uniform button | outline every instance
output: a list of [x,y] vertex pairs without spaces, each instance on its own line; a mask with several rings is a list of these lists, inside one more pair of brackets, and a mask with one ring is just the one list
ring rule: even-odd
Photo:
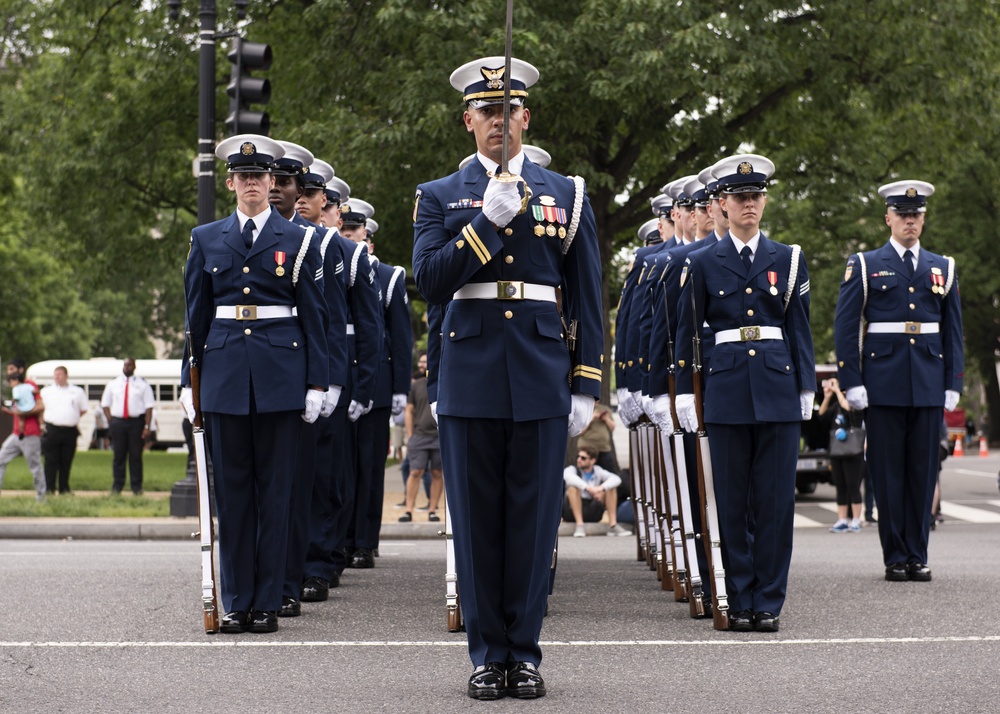
[[909,308],[912,310],[916,309],[915,308],[915,304],[911,304],[913,303],[909,304]]
[[915,288],[911,286],[908,289],[908,290],[910,293],[914,293],[915,292]]
[[250,271],[249,267],[245,266],[244,266],[242,270],[243,273],[245,274],[250,272]]
[[510,227],[506,228],[504,232],[506,236],[511,236],[513,232],[513,231]]
[[461,249],[463,248],[465,244],[464,240],[459,239],[456,243],[456,248],[460,250]]
[[212,271],[214,272],[218,272],[218,268],[217,267],[213,267]]
[[874,352],[870,353],[870,355],[873,359],[875,357],[875,353]]
[[909,342],[910,342],[911,345],[915,345],[916,341],[915,342],[915,338],[910,338]]
[[509,255],[508,254],[505,258],[505,262],[508,264],[513,264],[514,260],[513,256]]
[[455,337],[456,333],[453,331],[452,330],[449,334],[450,337]]
[[298,345],[298,343],[294,341],[293,342],[293,347],[297,347]]
[[752,289],[751,287],[747,287],[745,290],[746,294],[752,294]]
[[512,311],[509,310],[505,312],[504,315],[506,319],[510,319],[514,316],[513,315]]
[[249,287],[245,287],[243,290],[244,295],[245,294],[249,294],[250,293],[250,289]]
[[[564,338],[564,335],[561,331],[560,336],[560,338]],[[641,360],[640,361],[641,363]]]
[[754,315],[754,311],[752,309],[748,309],[747,314],[748,316],[752,316]]
[[[643,359],[641,356],[638,361],[641,366],[643,363]],[[561,334],[560,336],[562,336]]]
[[244,334],[247,335],[251,335],[251,330],[250,328],[246,328],[244,331]]
[[751,357],[756,355],[756,351],[754,349],[750,349],[748,352],[749,356],[751,356]]
[[719,293],[720,296],[724,296],[725,294],[723,290],[720,290]]
[[786,365],[786,371],[790,371],[790,366],[788,365]]
[[883,291],[887,289],[889,287],[885,284],[884,283],[881,287]]

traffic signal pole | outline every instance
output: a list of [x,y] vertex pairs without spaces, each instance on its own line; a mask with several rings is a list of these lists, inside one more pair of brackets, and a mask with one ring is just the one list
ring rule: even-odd
[[197,179],[198,201],[198,224],[201,225],[215,221],[215,158],[214,154],[215,140],[215,80],[216,60],[215,41],[216,19],[216,0],[200,0],[199,14],[200,26],[199,36],[200,46],[198,145],[198,174]]

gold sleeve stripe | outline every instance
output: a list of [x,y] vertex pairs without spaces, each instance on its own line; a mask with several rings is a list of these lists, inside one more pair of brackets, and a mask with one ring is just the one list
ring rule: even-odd
[[484,265],[489,262],[491,256],[474,230],[471,225],[467,225],[462,229],[462,233],[467,239],[478,257]]
[[573,371],[572,376],[577,377],[578,376],[589,379],[593,379],[599,382],[602,381],[602,373],[600,369],[579,365]]

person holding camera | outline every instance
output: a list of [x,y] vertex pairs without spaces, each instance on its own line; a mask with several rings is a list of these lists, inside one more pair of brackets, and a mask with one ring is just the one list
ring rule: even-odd
[[830,437],[830,449],[832,476],[836,491],[836,500],[838,512],[838,520],[829,530],[834,533],[857,532],[861,530],[862,507],[861,484],[864,478],[864,447],[865,433],[862,427],[863,414],[852,410],[836,378],[822,380],[823,400],[819,408],[819,416],[829,420],[832,425]]

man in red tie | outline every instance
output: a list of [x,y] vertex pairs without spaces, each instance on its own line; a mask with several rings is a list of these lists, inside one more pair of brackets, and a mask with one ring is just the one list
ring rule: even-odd
[[131,487],[134,495],[142,495],[143,470],[142,455],[144,442],[149,437],[154,401],[153,389],[145,380],[135,374],[135,360],[128,356],[124,361],[122,374],[106,386],[101,399],[101,405],[110,424],[113,454],[113,475],[112,494],[120,494],[125,484],[125,465],[127,456]]

